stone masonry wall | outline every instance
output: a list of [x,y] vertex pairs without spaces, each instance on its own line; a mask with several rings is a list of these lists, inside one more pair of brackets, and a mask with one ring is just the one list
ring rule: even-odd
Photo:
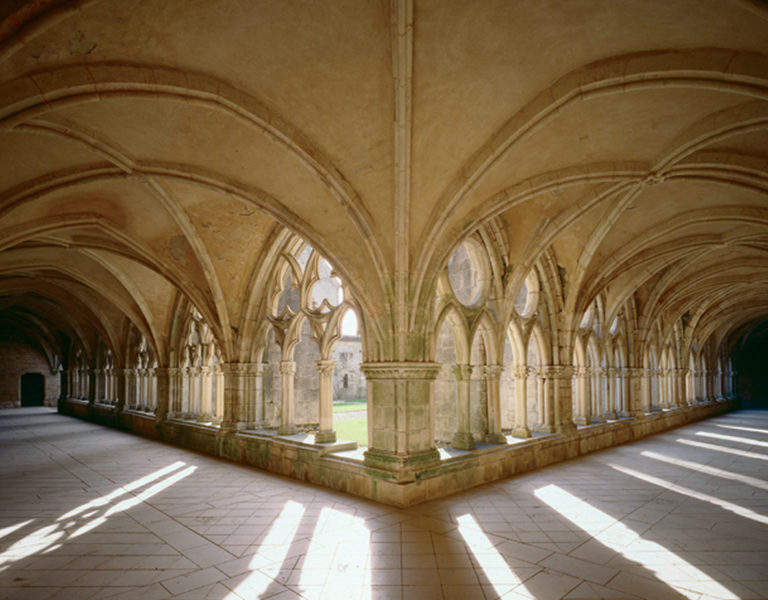
[[45,405],[55,406],[60,393],[60,382],[58,373],[51,373],[49,365],[43,356],[32,348],[20,342],[9,341],[0,345],[0,408],[20,407],[21,399],[21,375],[28,373],[41,373],[45,379]]

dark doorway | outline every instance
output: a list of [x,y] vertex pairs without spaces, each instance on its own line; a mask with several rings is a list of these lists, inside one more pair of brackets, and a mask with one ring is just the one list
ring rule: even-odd
[[38,373],[28,373],[21,376],[21,406],[43,406],[44,402],[45,387],[44,376]]

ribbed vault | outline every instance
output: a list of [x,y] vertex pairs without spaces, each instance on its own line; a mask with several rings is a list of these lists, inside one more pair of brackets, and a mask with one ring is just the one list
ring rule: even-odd
[[[484,337],[481,354],[501,363],[506,335],[517,336],[518,356],[534,334],[542,366],[571,367],[575,356],[590,363],[584,316],[595,310],[601,337],[613,324],[624,338],[601,349],[603,359],[623,356],[621,367],[639,368],[664,358],[679,367],[724,364],[763,335],[768,315],[768,10],[763,2],[710,0],[561,2],[509,2],[505,0],[278,1],[93,0],[16,1],[0,9],[0,323],[7,339],[25,339],[54,365],[81,353],[90,360],[109,355],[119,369],[138,363],[172,369],[183,336],[204,337],[211,364],[248,364],[268,346],[271,293],[291,259],[290,244],[305,243],[332,266],[361,319],[366,362],[433,364],[437,331],[446,319],[454,323],[468,357],[476,330]],[[450,294],[445,266],[463,242],[485,253],[483,306],[464,306]],[[529,312],[521,317],[513,307],[527,280],[539,286]],[[515,318],[524,323],[510,335],[508,326]]]

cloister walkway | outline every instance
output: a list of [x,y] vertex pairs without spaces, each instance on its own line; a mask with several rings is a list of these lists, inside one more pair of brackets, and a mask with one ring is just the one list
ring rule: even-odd
[[736,412],[402,511],[57,414],[47,408],[0,410],[0,599],[141,600],[223,598],[328,598],[337,599],[630,598],[663,599],[768,598],[768,412],[753,410]]

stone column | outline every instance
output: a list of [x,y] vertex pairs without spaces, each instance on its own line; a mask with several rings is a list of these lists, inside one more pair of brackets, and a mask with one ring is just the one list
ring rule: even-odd
[[92,375],[91,381],[91,385],[93,392],[93,396],[94,402],[100,402],[104,398],[103,391],[103,381],[102,376],[103,370],[96,368],[91,371]]
[[603,395],[604,397],[603,383],[605,376],[604,371],[602,367],[594,367],[589,369],[590,375],[590,394],[589,394],[591,406],[590,413],[590,423],[604,423],[605,419],[603,415]]
[[553,425],[556,432],[566,435],[570,435],[576,431],[572,406],[573,398],[572,382],[574,374],[574,368],[569,365],[551,365],[544,367],[547,380],[547,387],[551,400],[554,420]]
[[542,403],[543,407],[542,414],[542,422],[538,429],[540,432],[551,433],[555,432],[554,400],[555,389],[554,388],[554,378],[552,372],[552,367],[541,367],[537,370],[539,378],[540,393],[542,398]]
[[168,368],[169,378],[169,409],[167,417],[179,417],[182,411],[182,403],[181,369],[177,367]]
[[96,374],[95,369],[89,369],[87,375],[87,396],[89,404],[94,404],[96,399]]
[[453,370],[456,378],[457,394],[457,430],[454,436],[451,444],[453,448],[464,450],[473,450],[475,447],[475,441],[470,429],[470,388],[471,374],[473,369],[472,365],[466,364],[455,364]]
[[220,431],[225,432],[234,432],[241,417],[241,412],[243,408],[249,367],[248,363],[225,363],[220,365],[223,382],[223,387],[222,394],[223,398],[222,407],[222,413],[220,423]]
[[626,368],[627,389],[628,393],[626,400],[626,408],[628,415],[636,419],[640,419],[645,417],[645,412],[643,408],[644,395],[644,374],[645,370],[641,368]]
[[675,398],[674,405],[680,407],[688,407],[687,397],[685,392],[688,369],[679,368],[676,369],[675,384]]
[[294,421],[294,384],[296,368],[296,361],[281,361],[279,365],[281,376],[281,423],[277,433],[280,435],[293,435],[297,430]]
[[618,419],[618,413],[616,409],[618,403],[619,393],[619,386],[617,381],[618,373],[618,369],[612,367],[604,368],[604,371],[607,381],[608,406],[605,415],[605,419]]
[[515,367],[515,427],[512,433],[513,437],[526,438],[531,437],[531,433],[527,421],[527,381],[528,371],[527,367],[519,365]]
[[482,373],[486,383],[486,397],[488,420],[488,431],[485,437],[485,441],[489,443],[500,444],[507,444],[506,437],[502,434],[501,419],[500,392],[500,380],[503,369],[503,365],[484,365]]
[[319,430],[315,437],[315,443],[332,443],[336,442],[337,438],[336,432],[333,428],[333,375],[336,365],[336,360],[319,360],[315,362],[319,375],[319,394],[320,398],[319,411]]
[[248,427],[253,428],[264,425],[266,418],[266,409],[264,389],[264,381],[265,363],[251,363],[249,371],[254,379],[251,383],[252,403],[253,412],[251,421],[249,421]]
[[116,388],[116,397],[115,412],[120,412],[124,410],[128,391],[128,380],[127,369],[121,369],[117,371]]
[[621,368],[619,371],[619,383],[621,387],[621,404],[619,414],[620,417],[627,417],[631,415],[629,403],[630,393],[630,378],[629,369],[625,368]]
[[434,434],[432,410],[432,385],[440,369],[440,363],[418,362],[379,362],[361,364],[360,368],[366,378],[369,410],[368,414],[369,448],[365,455],[365,465],[381,468],[396,472],[398,481],[410,481],[414,479],[413,471],[439,464],[440,456],[434,444]]
[[156,380],[156,406],[155,411],[156,419],[156,423],[161,423],[167,418],[170,406],[170,369],[165,367],[157,367],[154,369]]
[[651,369],[637,369],[640,371],[641,387],[641,399],[640,408],[644,414],[652,413],[651,386]]
[[589,425],[591,418],[591,403],[589,381],[589,370],[585,367],[577,367],[575,370],[577,400],[577,413],[573,418],[574,423],[578,425]]
[[200,376],[200,402],[197,420],[201,422],[212,421],[212,401],[211,368],[207,366],[203,366],[199,368]]

